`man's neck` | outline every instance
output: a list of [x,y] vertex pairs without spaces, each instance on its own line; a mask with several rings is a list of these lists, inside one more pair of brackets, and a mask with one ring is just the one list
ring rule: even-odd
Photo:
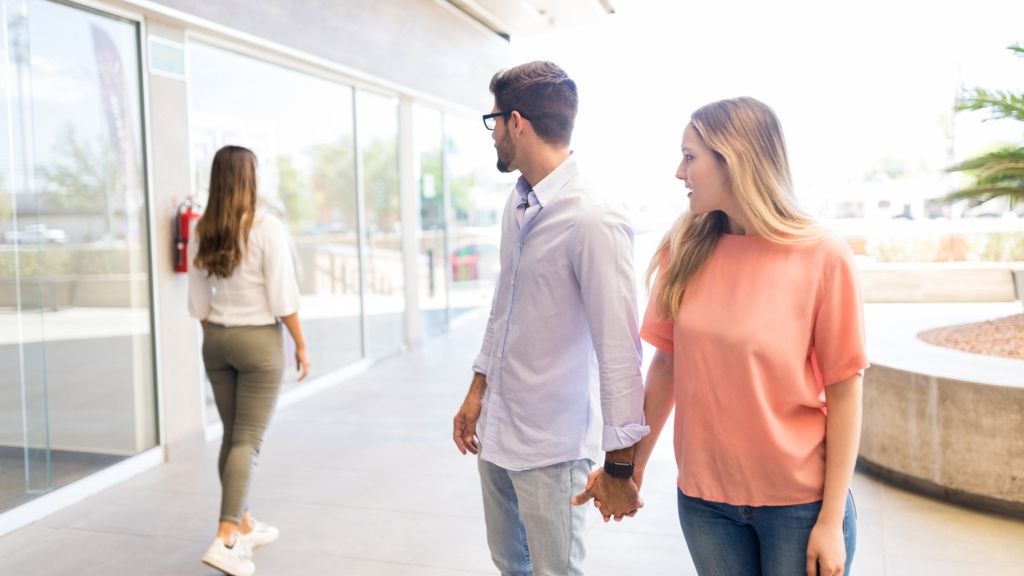
[[534,154],[524,162],[519,171],[530,186],[534,187],[545,178],[568,158],[571,150],[567,147],[554,147],[544,146],[538,148]]

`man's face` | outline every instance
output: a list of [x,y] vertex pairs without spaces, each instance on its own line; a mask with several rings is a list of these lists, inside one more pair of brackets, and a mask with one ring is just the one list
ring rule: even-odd
[[[495,129],[492,132],[492,137],[497,155],[497,161],[496,166],[498,170],[505,173],[513,171],[517,169],[515,165],[516,147],[512,141],[508,127],[509,118],[505,117],[498,117],[496,121]],[[492,109],[492,113],[500,112],[496,105]]]

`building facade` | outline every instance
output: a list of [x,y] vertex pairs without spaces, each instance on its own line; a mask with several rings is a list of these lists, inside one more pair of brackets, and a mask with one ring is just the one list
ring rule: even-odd
[[488,305],[497,269],[497,223],[510,179],[495,172],[493,145],[479,118],[492,104],[486,85],[494,71],[510,64],[508,19],[482,3],[427,0],[260,1],[206,0],[0,0],[2,23],[0,225],[0,535],[173,457],[176,443],[217,435],[218,421],[201,364],[199,325],[186,312],[186,275],[175,271],[183,246],[178,232],[190,201],[202,209],[213,152],[227,143],[245,146],[257,153],[262,207],[287,222],[302,298],[300,311],[314,366],[309,382],[286,381],[283,400],[305,396],[445,329]]

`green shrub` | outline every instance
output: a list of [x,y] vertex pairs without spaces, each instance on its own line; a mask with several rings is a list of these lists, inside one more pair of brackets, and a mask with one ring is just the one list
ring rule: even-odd
[[[17,255],[17,264],[19,275],[25,278],[120,274],[143,270],[140,254],[130,252],[127,248],[58,246],[44,246],[19,249]],[[0,277],[11,278],[15,276],[16,256],[15,251],[12,247],[0,251]],[[134,267],[132,259],[136,260]]]

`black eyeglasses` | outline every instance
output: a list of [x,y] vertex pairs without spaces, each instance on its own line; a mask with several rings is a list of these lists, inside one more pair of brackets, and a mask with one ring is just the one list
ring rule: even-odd
[[[512,114],[513,110],[499,112],[483,115],[482,118],[484,125],[488,130],[493,131],[496,126],[496,119],[501,117],[506,119]],[[525,119],[529,120],[529,117],[524,114],[520,111],[519,115]]]

